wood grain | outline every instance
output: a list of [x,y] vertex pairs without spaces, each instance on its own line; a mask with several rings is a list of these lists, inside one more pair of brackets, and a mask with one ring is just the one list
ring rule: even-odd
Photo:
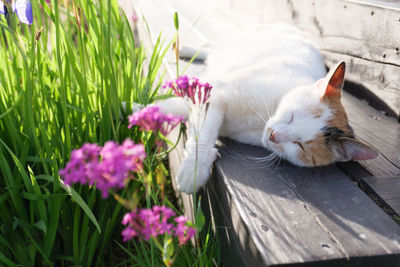
[[[265,155],[264,149],[240,144],[230,140],[224,140],[225,147],[221,150],[222,158],[215,163],[217,176],[224,184],[231,199],[226,205],[230,207],[234,206],[240,212],[240,218],[247,227],[250,237],[254,242],[261,254],[266,265],[287,264],[298,262],[309,262],[333,259],[350,259],[355,256],[367,263],[368,257],[389,254],[400,254],[400,227],[380,209],[356,186],[340,171],[334,166],[310,169],[295,167],[288,163],[281,163],[279,167],[274,166],[268,167],[254,166],[254,162],[242,159],[248,157],[255,157]],[[246,238],[239,238],[242,249],[246,251]],[[241,223],[233,221],[233,228]],[[386,263],[386,259],[382,258],[382,264]],[[220,196],[222,200],[228,197]],[[396,263],[400,262],[397,256]]]
[[357,137],[374,147],[382,154],[377,160],[363,161],[358,162],[374,176],[381,176],[400,175],[400,125],[394,119],[387,116],[383,113],[378,111],[371,107],[364,101],[362,101],[345,92],[342,98],[342,102],[348,114],[350,124],[353,128]]
[[369,190],[377,196],[375,197],[379,197],[381,201],[387,204],[389,208],[391,208],[398,217],[400,214],[400,194],[399,196],[400,188],[400,176],[386,176],[384,177],[366,177],[362,179],[363,186],[368,186],[367,190]]

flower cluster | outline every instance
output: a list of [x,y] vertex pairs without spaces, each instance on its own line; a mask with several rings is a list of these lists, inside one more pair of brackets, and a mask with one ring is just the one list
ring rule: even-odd
[[186,97],[191,100],[193,104],[202,104],[206,103],[209,99],[211,91],[213,87],[208,83],[201,83],[197,77],[188,78],[187,76],[181,76],[173,81],[169,81],[165,83],[164,88],[169,88],[173,90],[174,94],[180,97]]
[[184,116],[177,116],[170,114],[164,114],[159,111],[159,107],[155,106],[150,106],[134,113],[128,117],[129,123],[128,129],[135,125],[140,126],[140,130],[153,131],[160,131],[164,135],[166,135],[180,123],[184,120]]
[[[33,21],[32,7],[31,2],[30,0],[13,0],[11,4],[11,10],[16,13],[18,18],[22,23],[30,25]],[[8,11],[7,5],[8,7],[10,3],[10,0],[3,0],[5,1],[0,0],[0,13],[4,15],[6,15]]]
[[125,215],[121,223],[128,226],[122,232],[123,239],[125,242],[130,240],[136,236],[147,240],[152,237],[156,237],[165,233],[172,234],[178,237],[180,245],[184,244],[195,235],[195,229],[187,225],[188,222],[184,216],[177,216],[174,220],[177,224],[171,223],[172,219],[176,214],[170,208],[163,206],[153,206],[152,209],[147,209],[135,210]]
[[132,173],[140,170],[144,159],[146,155],[144,149],[143,145],[134,144],[131,140],[125,140],[121,146],[112,141],[108,141],[103,148],[95,144],[84,144],[81,148],[72,151],[70,160],[64,169],[60,170],[60,175],[64,178],[64,182],[69,185],[73,183],[89,184],[90,185],[96,184],[96,186],[102,193],[103,198],[108,197],[108,189],[115,188],[123,188],[125,184],[125,180],[130,177]]

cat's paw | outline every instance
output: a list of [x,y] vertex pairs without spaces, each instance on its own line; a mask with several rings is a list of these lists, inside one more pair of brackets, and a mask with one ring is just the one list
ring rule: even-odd
[[179,190],[186,193],[191,194],[198,191],[198,189],[205,185],[209,177],[210,173],[210,169],[212,164],[216,158],[218,152],[216,148],[211,148],[205,149],[203,148],[198,150],[197,170],[197,174],[195,178],[196,153],[193,151],[186,156],[183,161],[177,174],[176,179],[177,185]]

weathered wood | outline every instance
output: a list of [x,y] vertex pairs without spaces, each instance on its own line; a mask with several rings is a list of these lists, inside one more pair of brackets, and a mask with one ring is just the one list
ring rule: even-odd
[[[220,195],[221,201],[226,201],[225,206],[239,211],[241,219],[247,227],[250,237],[238,234],[243,251],[248,253],[246,241],[252,238],[266,265],[285,264],[300,262],[309,262],[333,259],[342,259],[344,263],[349,258],[356,257],[366,263],[369,261],[368,256],[400,253],[400,227],[371,201],[365,194],[334,166],[310,169],[295,167],[289,164],[280,164],[281,167],[255,167],[254,162],[239,159],[248,156],[255,157],[265,155],[263,149],[244,145],[228,140],[224,140],[225,148],[221,150],[221,159],[216,162],[217,180],[223,182],[222,188],[226,188],[228,196]],[[234,220],[233,227],[237,234],[236,226],[242,223]],[[395,261],[394,267],[400,263],[399,256]],[[382,258],[382,266],[386,266],[386,259]]]
[[398,216],[400,215],[400,176],[390,176],[388,177],[366,177],[361,180],[362,184],[361,186],[367,187],[366,189],[369,193],[373,193],[376,197],[380,198],[380,200],[388,205],[388,207],[392,209],[394,213]]
[[368,143],[377,149],[382,154],[377,160],[364,161],[360,161],[360,164],[374,176],[379,176],[400,175],[400,124],[393,119],[378,111],[371,107],[366,103],[345,92],[344,93],[342,101],[348,114],[350,124],[353,128],[358,138]]

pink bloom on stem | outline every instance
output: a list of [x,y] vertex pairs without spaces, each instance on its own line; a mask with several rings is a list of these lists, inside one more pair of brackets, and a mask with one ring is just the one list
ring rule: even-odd
[[166,82],[163,87],[172,89],[175,95],[179,97],[186,97],[191,100],[193,104],[202,104],[206,103],[209,99],[213,86],[208,83],[201,83],[198,78],[194,77],[190,78],[185,75],[181,76],[175,80]]
[[128,129],[135,125],[139,126],[140,130],[151,131],[156,131],[154,132],[160,131],[164,135],[166,135],[175,128],[178,124],[184,120],[184,116],[177,116],[170,114],[164,114],[159,111],[159,107],[155,106],[150,106],[134,113],[128,117],[129,123]]
[[128,227],[124,229],[121,233],[123,237],[123,241],[126,242],[130,240],[135,236],[137,235],[137,232],[131,228],[129,227]]
[[107,142],[103,148],[95,144],[84,144],[81,148],[72,151],[70,160],[64,169],[60,170],[60,174],[64,179],[65,184],[70,185],[74,183],[87,184],[91,185],[96,184],[96,188],[102,192],[102,197],[105,198],[108,196],[108,190],[112,188],[123,188],[125,184],[125,180],[131,177],[131,173],[139,171],[142,167],[142,163],[146,156],[143,145],[134,144],[131,140],[125,140],[121,146],[111,141]]
[[180,244],[185,244],[195,233],[195,229],[185,225],[187,221],[184,216],[177,217],[174,221],[178,223],[175,227],[172,219],[176,214],[170,208],[163,206],[153,206],[152,209],[147,209],[135,210],[125,215],[122,221],[122,224],[127,226],[122,232],[123,240],[126,241],[130,240],[136,236],[147,240],[152,237],[156,237],[165,233],[173,234],[178,237]]
[[136,23],[138,20],[139,19],[137,15],[136,14],[132,14],[131,18],[134,23]]
[[76,149],[72,151],[70,159],[65,168],[59,171],[60,175],[64,177],[65,184],[70,185],[76,183],[85,184],[87,181],[87,173],[90,173],[92,167],[90,164],[98,161],[99,151],[102,148],[95,144],[84,144],[80,149]]
[[176,218],[175,217],[175,222],[177,222],[177,224],[175,228],[174,229],[174,235],[178,237],[179,242],[181,245],[184,244],[195,235],[195,229],[191,227],[186,225],[187,223],[187,221],[185,217],[184,216],[180,216]]

